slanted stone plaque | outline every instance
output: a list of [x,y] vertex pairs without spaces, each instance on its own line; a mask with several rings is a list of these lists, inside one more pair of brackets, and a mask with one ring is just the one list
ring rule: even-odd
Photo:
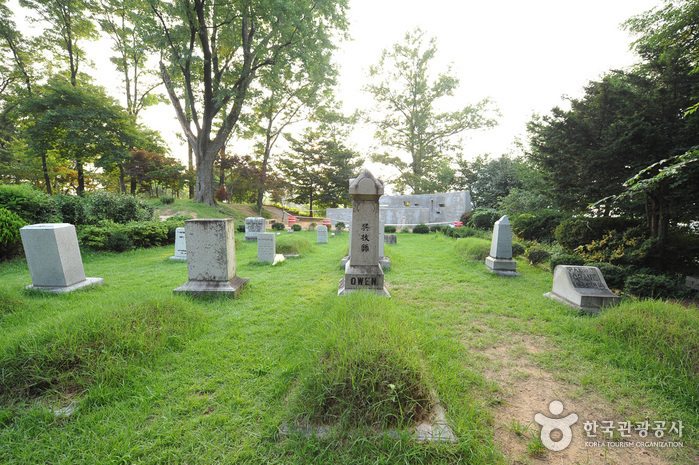
[[236,277],[236,263],[234,233],[234,223],[232,219],[196,219],[185,221],[185,233],[187,246],[188,282],[174,290],[175,293],[185,293],[193,295],[223,295],[234,297],[247,285],[249,279]]
[[324,244],[328,243],[328,230],[327,226],[322,225],[317,227],[317,243],[320,244]]
[[265,219],[261,217],[246,217],[245,220],[245,232],[244,241],[256,241],[259,233],[265,233]]
[[516,269],[516,262],[512,257],[512,243],[511,226],[508,217],[505,215],[495,222],[493,231],[490,254],[485,261],[486,267],[492,272],[502,276],[520,276]]
[[186,250],[186,245],[185,228],[181,227],[176,229],[175,234],[175,255],[170,257],[170,261],[171,260],[187,261]]
[[379,263],[379,199],[384,191],[383,183],[375,178],[366,168],[358,177],[350,180],[349,192],[353,199],[352,221],[350,231],[350,251],[349,260],[345,267],[345,277],[340,280],[338,295],[345,295],[352,292],[368,292],[391,297],[385,286],[383,271]]
[[105,281],[101,278],[89,278],[85,276],[80,250],[74,225],[64,223],[51,223],[47,224],[37,224],[26,226],[19,230],[32,280],[32,284],[27,289],[61,293],[67,292],[93,285],[102,285]]
[[258,262],[265,262],[274,263],[275,259],[276,247],[276,235],[273,233],[258,233],[257,237],[258,253]]
[[552,292],[543,294],[547,297],[557,300],[574,308],[593,313],[599,313],[603,307],[618,305],[621,299],[610,291],[601,272],[597,267],[585,266],[557,265],[554,271],[553,286]]

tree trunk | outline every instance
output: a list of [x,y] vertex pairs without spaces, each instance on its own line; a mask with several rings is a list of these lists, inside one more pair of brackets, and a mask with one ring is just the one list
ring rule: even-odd
[[130,180],[130,193],[133,197],[134,196],[136,195],[137,185],[137,181],[133,176]]
[[82,197],[84,194],[85,187],[84,176],[84,171],[82,163],[77,163],[76,165],[78,182],[77,191],[77,195]]
[[118,167],[119,167],[119,171],[120,177],[119,176],[120,191],[122,194],[126,194],[125,175],[125,173],[124,168],[122,164],[119,164]]
[[43,152],[41,156],[42,164],[42,169],[47,192],[49,195],[53,195],[50,179],[48,172],[47,161],[45,152]]
[[214,175],[213,158],[207,161],[205,155],[201,155],[197,153],[196,155],[197,171],[196,181],[195,202],[200,203],[204,203],[211,206],[216,206],[216,201],[214,195]]

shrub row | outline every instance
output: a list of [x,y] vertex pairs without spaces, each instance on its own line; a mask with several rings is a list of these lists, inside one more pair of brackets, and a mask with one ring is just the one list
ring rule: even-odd
[[20,234],[20,229],[27,224],[19,215],[7,209],[0,207],[0,261],[6,260],[22,253],[22,246]]
[[121,224],[105,220],[96,225],[85,225],[78,227],[77,233],[81,246],[100,251],[124,252],[136,248],[147,248],[174,243],[176,228],[184,226],[184,221],[192,217],[182,215],[178,215],[163,222],[157,221],[143,221]]

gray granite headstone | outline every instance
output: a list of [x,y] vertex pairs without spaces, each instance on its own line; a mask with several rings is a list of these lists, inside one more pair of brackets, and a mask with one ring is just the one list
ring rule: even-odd
[[591,313],[599,313],[603,307],[618,305],[621,299],[610,291],[600,270],[596,267],[588,266],[557,265],[554,271],[553,286],[552,291],[543,295],[547,297],[557,300],[570,306]]
[[258,233],[257,237],[258,255],[258,262],[265,262],[274,263],[276,250],[276,235],[273,233]]
[[391,297],[385,286],[383,270],[379,264],[379,199],[384,191],[383,183],[375,178],[366,168],[358,177],[350,180],[349,192],[353,199],[352,221],[350,231],[350,257],[345,267],[345,277],[340,280],[338,295],[345,295],[352,292],[368,292]]
[[486,267],[492,272],[502,276],[520,276],[516,269],[516,262],[512,257],[512,241],[511,226],[508,217],[505,215],[496,222],[494,226],[491,245],[490,254],[485,260]]
[[397,244],[397,235],[395,234],[385,234],[384,237],[384,242],[387,244]]
[[175,236],[175,255],[170,257],[170,261],[171,260],[187,261],[186,250],[186,245],[185,228],[181,227],[176,229]]
[[253,241],[257,240],[257,234],[265,232],[265,219],[261,217],[246,217],[245,220],[245,232],[244,241]]
[[328,243],[328,230],[327,226],[322,225],[317,227],[317,243],[321,244],[325,244]]
[[62,223],[51,223],[47,224],[37,224],[26,226],[19,230],[32,280],[32,284],[27,289],[39,290],[57,293],[68,292],[91,285],[102,285],[104,281],[102,278],[89,278],[85,276],[81,255],[75,228],[72,224]]
[[234,230],[234,223],[232,219],[196,219],[185,221],[185,231],[187,247],[188,282],[174,290],[175,293],[185,293],[197,296],[209,294],[235,297],[247,284],[250,279],[236,277],[236,264]]

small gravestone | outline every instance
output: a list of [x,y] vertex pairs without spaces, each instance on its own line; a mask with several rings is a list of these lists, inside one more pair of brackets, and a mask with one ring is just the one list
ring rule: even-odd
[[320,244],[324,244],[328,243],[328,230],[327,226],[322,225],[317,227],[317,243]]
[[265,219],[261,217],[246,217],[245,220],[245,232],[244,241],[257,241],[257,235],[265,232]]
[[276,235],[273,233],[260,233],[257,235],[258,255],[258,262],[265,262],[274,263],[275,259],[276,247]]
[[485,261],[486,267],[492,272],[502,276],[520,276],[516,269],[516,262],[512,257],[512,241],[511,226],[508,217],[505,215],[496,222],[494,226],[491,245],[490,254]]
[[384,242],[387,244],[397,244],[397,235],[395,234],[385,234],[384,237]]
[[552,292],[543,294],[547,297],[557,300],[570,306],[591,313],[599,313],[601,308],[620,304],[620,298],[610,291],[601,272],[597,267],[585,266],[557,265],[554,271],[553,286]]
[[249,279],[236,277],[236,263],[234,233],[234,224],[232,219],[198,219],[185,221],[185,231],[187,247],[188,282],[177,288],[172,292],[196,295],[222,295],[234,297],[247,285]]
[[685,279],[685,283],[686,287],[691,288],[689,289],[699,290],[699,277],[697,276],[687,276]]
[[391,297],[385,286],[383,270],[379,264],[379,199],[384,191],[383,183],[375,178],[366,168],[358,177],[350,180],[349,192],[353,199],[352,221],[350,231],[350,256],[345,268],[345,277],[341,279],[339,284],[338,295],[344,295],[354,292],[368,292]]
[[171,260],[187,261],[186,251],[186,247],[185,228],[181,227],[176,229],[175,234],[175,255],[170,257],[170,261]]
[[64,223],[53,223],[49,224],[38,224],[26,226],[19,230],[32,280],[32,284],[25,289],[39,290],[57,293],[69,292],[74,290],[93,285],[102,285],[105,281],[101,278],[89,278],[85,276],[80,250],[74,225]]

